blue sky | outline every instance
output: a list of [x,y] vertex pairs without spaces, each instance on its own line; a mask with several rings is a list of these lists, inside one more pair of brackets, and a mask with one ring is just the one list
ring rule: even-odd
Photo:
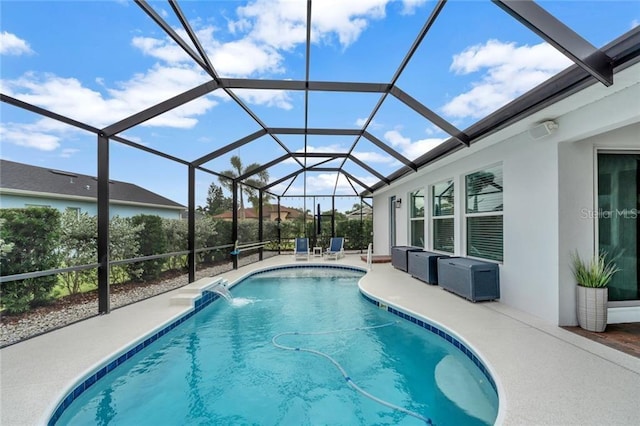
[[[1,1],[0,53],[2,93],[100,128],[208,81],[208,76],[132,1]],[[489,1],[454,1],[449,1],[396,84],[401,88],[462,130],[571,64],[569,60]],[[312,11],[311,80],[389,82],[436,2],[423,0],[315,0]],[[248,1],[181,1],[180,5],[200,39],[218,73],[223,77],[304,80],[305,72],[306,1],[297,0],[256,0]],[[174,156],[191,161],[260,129],[259,125],[219,90],[123,133],[123,137]],[[0,107],[1,158],[35,165],[96,175],[96,136],[2,103]],[[540,4],[597,47],[604,45],[640,23],[640,7],[638,1],[544,1]],[[181,203],[186,203],[186,167],[116,143],[111,143],[111,178],[135,183]],[[407,157],[414,160],[447,138],[443,132],[390,95],[367,130]],[[309,96],[309,127],[360,129],[381,95],[313,91]],[[303,92],[237,90],[236,94],[270,127],[304,127],[304,96]],[[214,171],[228,170],[230,155],[240,155],[244,163],[265,163],[286,153],[271,137],[265,136],[204,165]],[[355,148],[354,155],[386,176],[400,167],[398,162],[363,138]],[[332,194],[337,181],[337,194],[354,194],[349,183],[331,173],[306,173],[307,194]],[[354,137],[336,136],[307,138],[309,152],[347,152],[354,142]],[[185,34],[167,2],[149,3],[179,34]],[[217,179],[205,173],[197,173],[197,204],[203,204],[209,184]],[[272,182],[293,172],[298,166],[290,160],[269,170]],[[368,185],[378,180],[350,161],[344,169]],[[292,152],[304,150],[304,137],[283,135],[278,137]],[[305,191],[302,175],[289,188],[287,195],[300,195]],[[355,198],[338,205],[341,210],[354,204]],[[274,188],[275,193],[283,192],[289,181]],[[295,205],[298,201],[284,199],[284,204]]]

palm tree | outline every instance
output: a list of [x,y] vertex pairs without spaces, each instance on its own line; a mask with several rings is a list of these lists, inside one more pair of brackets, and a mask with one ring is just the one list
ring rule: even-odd
[[[244,182],[246,185],[238,181],[240,197],[240,204],[241,218],[245,220],[244,199],[244,194],[246,194],[248,199],[255,208],[258,200],[258,192],[254,187],[261,187],[267,184],[269,179],[269,175],[268,171],[264,170],[257,173],[250,178],[245,179]],[[222,172],[221,174],[234,179],[260,167],[261,165],[257,163],[253,163],[243,168],[241,157],[235,155],[229,160],[233,168]],[[228,190],[232,192],[232,181],[221,177],[219,179],[220,184]],[[267,196],[265,201],[271,197]]]

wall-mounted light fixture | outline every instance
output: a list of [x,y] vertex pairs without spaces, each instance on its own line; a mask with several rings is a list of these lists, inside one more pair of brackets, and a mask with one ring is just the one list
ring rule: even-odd
[[537,124],[532,127],[528,130],[530,136],[535,140],[542,138],[549,135],[555,131],[559,126],[555,121],[551,120],[547,120]]
[[401,206],[402,201],[401,198],[397,198],[395,201],[395,206],[396,208],[400,208]]

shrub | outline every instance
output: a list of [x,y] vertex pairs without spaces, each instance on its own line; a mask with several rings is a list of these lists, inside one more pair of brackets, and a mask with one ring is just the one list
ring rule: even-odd
[[[67,267],[84,265],[97,262],[97,220],[96,216],[90,216],[86,213],[78,214],[74,211],[67,211],[61,215],[61,237],[59,250],[61,258],[61,267]],[[92,284],[97,287],[97,270],[87,270],[75,271],[62,273],[60,277],[62,282],[69,294],[73,294],[78,293],[83,285]]]
[[[162,226],[167,239],[167,252],[178,252],[188,250],[188,223],[186,220],[178,219],[172,219],[162,218]],[[181,270],[186,269],[188,265],[187,261],[188,257],[185,255],[183,256],[173,256],[167,259],[166,264],[167,267],[172,270]]]
[[238,220],[238,238],[239,244],[244,244],[253,243],[258,241],[258,221],[250,219],[248,220]]
[[[144,229],[144,224],[134,225],[130,218],[122,218],[118,216],[114,216],[110,221],[110,235],[109,256],[111,261],[118,260],[122,260],[134,258],[140,255],[140,246],[139,235]],[[127,265],[112,265],[110,269],[110,281],[115,284],[125,282],[131,279],[139,279],[142,273],[142,267],[138,264],[129,264]]]
[[[216,232],[208,242],[207,247],[215,247],[235,243],[231,240],[232,230],[232,221],[219,220],[213,220]],[[201,261],[208,262],[212,261],[214,262],[227,259],[230,259],[231,248],[226,248],[213,251],[204,252],[207,256]]]
[[[6,244],[13,244],[12,250],[5,253],[0,257],[0,272],[3,276],[58,268],[59,259],[60,227],[60,214],[56,209],[45,207],[34,207],[22,209],[0,209],[0,218],[4,219],[0,231],[0,237]],[[47,303],[51,297],[51,291],[58,281],[55,275],[41,277],[2,283],[2,303],[7,313],[13,314],[27,311],[29,308]]]
[[336,235],[345,237],[345,244],[344,246],[345,250],[365,250],[370,242],[372,242],[372,237],[373,223],[371,219],[366,219],[361,222],[360,220],[347,220],[336,223]]
[[[195,246],[197,248],[216,247],[218,240],[218,226],[221,221],[216,220],[208,216],[202,218],[196,219],[195,230],[196,242]],[[198,262],[211,263],[214,261],[215,256],[213,251],[206,251],[198,254],[197,258]]]
[[[131,217],[131,223],[136,226],[144,225],[137,233],[137,238],[140,246],[139,255],[146,256],[166,253],[167,247],[167,238],[162,226],[162,220],[159,216],[142,214]],[[132,273],[138,269],[142,269],[140,277],[144,281],[157,279],[160,275],[163,269],[165,259],[155,259],[131,264],[129,269]]]

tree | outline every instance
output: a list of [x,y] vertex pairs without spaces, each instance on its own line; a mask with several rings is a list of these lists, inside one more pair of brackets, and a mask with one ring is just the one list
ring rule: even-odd
[[475,213],[479,211],[478,204],[478,196],[482,194],[484,189],[490,186],[495,186],[501,190],[503,189],[498,185],[494,183],[495,176],[489,172],[480,171],[469,176],[467,182],[467,186],[468,196],[474,199],[472,211]]
[[[121,260],[134,258],[139,256],[140,243],[138,236],[144,229],[144,224],[133,225],[131,218],[123,218],[116,215],[110,220],[109,227],[110,236],[109,247],[109,252],[110,260]],[[111,283],[115,284],[126,282],[127,280],[140,278],[143,271],[140,266],[134,268],[133,264],[125,264],[123,265],[112,265],[110,269],[111,277]]]
[[[249,201],[256,207],[258,196],[258,192],[254,187],[260,188],[268,183],[269,177],[268,171],[264,170],[252,175],[256,177],[248,178],[244,180],[245,184],[238,182],[239,189],[240,203],[241,218],[245,219],[244,195],[246,194]],[[219,177],[219,181],[222,186],[232,192],[233,190],[232,180],[259,168],[261,164],[253,163],[244,168],[240,156],[235,155],[231,157],[230,161],[233,168],[220,173],[230,178]],[[267,195],[266,201],[270,198]]]
[[208,194],[205,207],[201,209],[205,214],[213,216],[229,210],[232,208],[232,199],[225,196],[221,187],[212,182],[209,187]]
[[[162,220],[159,216],[153,215],[139,214],[131,218],[131,223],[135,226],[143,225],[143,228],[136,234],[140,245],[140,256],[148,256],[166,253],[167,247],[167,236],[162,226]],[[140,277],[144,282],[157,279],[160,275],[163,269],[166,259],[160,258],[139,262],[133,263],[129,265],[132,271],[141,268],[142,270]]]
[[[0,229],[0,237],[5,247],[0,258],[0,275],[5,276],[37,271],[44,271],[57,268],[59,264],[60,228],[60,214],[57,210],[47,207],[28,207],[30,208],[0,209],[0,216],[3,220]],[[57,282],[56,274],[7,282],[1,285],[2,298],[1,302],[6,313],[13,314],[24,312],[34,307],[47,303],[51,298],[51,291]],[[7,245],[13,245],[12,250],[7,250]]]
[[[12,251],[14,247],[14,243],[9,243],[5,242],[3,238],[0,235],[0,259],[2,259],[6,255]],[[6,219],[2,218],[0,218],[0,228],[1,230],[3,226],[6,221]]]
[[346,213],[357,212],[355,211],[360,211],[361,207],[361,204],[359,203],[354,203],[352,207],[346,211]]
[[[61,225],[60,230],[61,236],[59,250],[61,258],[61,267],[68,267],[85,265],[97,262],[97,220],[96,216],[90,216],[86,213],[78,214],[74,211],[67,211],[61,215]],[[67,272],[60,274],[60,280],[66,288],[69,294],[75,294],[79,292],[83,284],[87,284],[96,283],[96,270],[81,270]]]

